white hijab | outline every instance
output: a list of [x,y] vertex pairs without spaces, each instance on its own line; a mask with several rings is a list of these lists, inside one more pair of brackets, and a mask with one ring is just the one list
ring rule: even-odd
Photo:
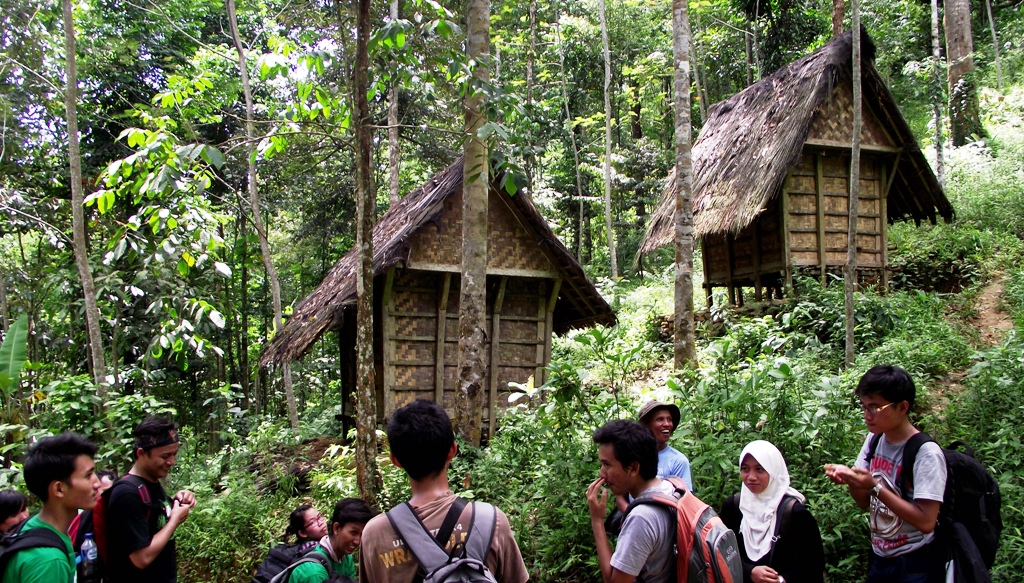
[[740,509],[742,513],[740,531],[744,541],[745,551],[750,561],[756,561],[763,557],[771,550],[772,540],[777,519],[776,512],[781,501],[786,494],[794,496],[803,504],[807,499],[799,492],[791,487],[789,474],[784,458],[777,448],[768,441],[758,440],[748,444],[740,454],[740,465],[748,454],[767,471],[770,477],[767,487],[759,494],[755,494],[743,483],[740,492]]

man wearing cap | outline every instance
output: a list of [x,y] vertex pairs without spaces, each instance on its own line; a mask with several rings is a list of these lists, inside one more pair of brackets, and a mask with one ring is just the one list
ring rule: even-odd
[[184,490],[177,492],[172,500],[168,498],[160,482],[174,465],[180,444],[176,424],[168,419],[151,417],[142,422],[135,430],[133,455],[135,460],[129,474],[116,482],[107,493],[106,530],[108,548],[107,565],[107,581],[111,583],[175,583],[177,579],[176,551],[173,535],[177,527],[183,523],[196,503],[194,493]]
[[654,435],[658,446],[658,462],[657,477],[664,478],[675,476],[683,479],[689,489],[693,492],[693,484],[689,460],[685,455],[667,444],[680,421],[681,416],[679,408],[673,404],[652,400],[641,407],[638,415],[640,423],[648,427]]

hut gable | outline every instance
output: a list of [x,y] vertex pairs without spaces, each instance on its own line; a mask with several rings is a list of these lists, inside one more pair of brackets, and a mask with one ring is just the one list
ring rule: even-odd
[[[767,211],[808,148],[849,148],[852,113],[852,33],[848,31],[821,48],[793,62],[732,97],[712,107],[692,151],[695,236],[701,238],[715,234],[737,234]],[[952,219],[953,211],[888,88],[873,65],[875,47],[866,33],[862,31],[862,84],[864,109],[863,150],[891,156],[894,169],[886,179],[887,221]],[[650,222],[638,254],[646,254],[673,241],[673,218],[675,202],[675,173],[673,168],[666,181],[665,193]]]
[[[491,186],[489,197],[488,275],[549,281],[548,290],[557,294],[546,307],[547,330],[560,334],[572,329],[598,324],[614,325],[615,317],[610,307],[587,277],[582,267],[554,234],[529,197],[522,193],[510,196]],[[452,274],[456,278],[460,268],[461,230],[462,158],[407,195],[384,214],[375,225],[373,236],[374,253],[373,264],[375,278],[380,280],[395,267],[403,267],[421,274],[397,272],[391,284],[415,290],[415,278],[437,279],[426,274]],[[345,310],[354,309],[356,298],[355,277],[356,255],[353,249],[339,260],[316,289],[300,302],[287,322],[263,352],[261,364],[297,360],[328,330],[342,328]],[[456,280],[448,304],[448,314],[457,314],[458,285]],[[508,281],[510,291],[524,283]],[[388,293],[387,285],[381,285],[383,293]]]
[[[493,273],[515,273],[535,276],[558,277],[558,265],[537,247],[537,237],[531,235],[527,228],[514,211],[510,197],[491,188],[489,195],[488,218],[488,270]],[[436,221],[426,224],[410,238],[408,266],[412,268],[428,268],[445,271],[458,271],[460,267],[462,192],[461,186],[444,200],[442,213]]]
[[[853,106],[852,83],[848,80],[837,85],[829,99],[816,109],[806,143],[814,145],[822,145],[848,147],[852,139]],[[863,107],[862,112],[862,125],[861,140],[863,148],[895,149],[896,145],[893,139],[886,131],[871,107]]]

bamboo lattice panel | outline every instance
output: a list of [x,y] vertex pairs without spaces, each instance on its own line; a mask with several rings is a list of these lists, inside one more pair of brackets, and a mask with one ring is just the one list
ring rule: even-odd
[[[850,143],[852,139],[853,111],[852,85],[848,82],[836,87],[830,99],[823,104],[815,113],[808,140],[822,140],[846,143]],[[862,145],[891,147],[895,145],[884,130],[876,117],[865,102],[862,111]]]
[[[488,268],[516,269],[549,272],[557,270],[546,257],[536,237],[530,236],[520,223],[506,202],[499,198],[506,195],[491,190],[489,194],[488,219]],[[410,238],[410,261],[414,263],[459,266],[461,254],[461,233],[462,193],[461,189],[444,200],[444,211],[435,223],[427,225]]]
[[[821,196],[824,208],[818,210],[818,170],[813,163],[815,155],[805,154],[801,163],[791,171],[787,193],[788,224],[790,232],[790,254],[794,267],[820,267],[823,243],[826,267],[844,266],[847,260],[849,197],[849,155],[838,153],[821,154]],[[881,198],[882,178],[879,159],[871,156],[862,156],[860,171],[857,226],[858,266],[865,268],[881,268],[883,255],[882,204]]]

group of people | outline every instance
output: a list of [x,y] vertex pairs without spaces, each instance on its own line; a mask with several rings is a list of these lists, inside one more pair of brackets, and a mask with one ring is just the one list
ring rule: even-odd
[[[914,406],[916,391],[912,378],[898,366],[880,365],[865,372],[855,390],[869,433],[853,466],[826,464],[824,473],[833,483],[844,485],[861,508],[869,509],[873,552],[866,583],[938,583],[946,581],[946,555],[934,538],[946,480],[946,466],[940,446],[931,441],[921,446],[905,490],[899,490],[897,478],[903,465],[904,446],[917,431],[907,416]],[[586,495],[602,578],[606,583],[675,582],[675,532],[672,517],[657,505],[628,503],[632,500],[662,494],[672,495],[676,488],[664,478],[681,477],[693,492],[688,460],[666,444],[681,417],[677,406],[654,401],[641,408],[638,421],[612,420],[593,434],[601,466],[599,477],[589,485]],[[806,497],[792,487],[786,463],[776,445],[758,439],[744,446],[739,456],[741,491],[725,500],[719,513],[724,524],[736,534],[745,583],[820,583],[824,581],[824,555],[819,526],[806,505]],[[608,489],[616,496],[615,512],[630,512],[613,527],[619,535],[613,551],[608,532],[611,522],[606,520]],[[674,475],[669,460],[683,458]]]
[[16,493],[3,493],[3,508],[20,505],[19,513],[6,519],[2,526],[20,536],[34,529],[44,529],[58,544],[27,549],[16,553],[6,564],[0,583],[71,583],[76,577],[76,551],[69,532],[82,511],[92,511],[103,496],[106,554],[104,568],[105,580],[112,583],[125,582],[172,583],[178,580],[174,532],[186,519],[197,501],[192,493],[184,490],[169,498],[161,483],[175,463],[180,445],[176,423],[167,419],[154,417],[145,420],[134,431],[133,464],[127,476],[114,480],[112,475],[96,471],[94,459],[98,446],[80,435],[70,432],[41,439],[29,450],[23,466],[24,485],[43,503],[40,511],[25,521],[25,500]]
[[[530,577],[506,515],[496,508],[486,528],[473,520],[485,510],[452,494],[448,478],[449,465],[458,452],[450,417],[433,402],[416,401],[395,411],[386,425],[391,461],[408,475],[411,499],[382,515],[355,497],[338,500],[329,519],[307,504],[290,513],[288,531],[302,546],[299,560],[290,567],[288,582],[317,583],[347,578],[365,583],[413,582],[424,570],[415,543],[403,537],[399,510],[405,511],[447,553],[464,552],[476,529],[489,534],[479,563],[500,583],[524,583]],[[876,365],[861,378],[856,391],[869,433],[853,467],[830,463],[823,468],[830,481],[847,486],[854,501],[870,511],[873,557],[866,583],[928,583],[944,581],[944,559],[932,543],[947,474],[941,451],[933,442],[921,447],[905,493],[896,486],[905,442],[918,431],[907,418],[916,398],[913,381],[901,367]],[[680,421],[680,409],[673,404],[654,401],[641,408],[638,421],[613,420],[593,433],[600,463],[599,477],[588,486],[586,496],[603,581],[616,583],[676,581],[674,517],[656,505],[630,503],[655,493],[673,494],[675,486],[664,478],[680,477],[693,492],[689,459],[667,444]],[[806,498],[792,486],[784,457],[775,445],[759,439],[746,445],[739,455],[740,490],[725,501],[719,514],[727,527],[736,533],[746,583],[821,583],[824,579],[824,554],[818,525],[806,505]],[[107,582],[176,582],[175,529],[185,521],[197,502],[192,492],[180,491],[169,498],[160,483],[174,464],[180,443],[175,423],[151,417],[136,428],[132,470],[103,493],[108,537]],[[16,492],[0,492],[2,529],[48,529],[60,536],[66,549],[41,548],[20,552],[7,564],[0,583],[72,583],[76,557],[67,531],[80,510],[94,508],[102,486],[93,462],[96,446],[74,433],[40,439],[30,450],[24,465],[25,486],[42,501],[42,511],[27,520],[26,499]],[[609,489],[616,497],[615,510],[625,515],[615,529],[619,533],[613,549],[606,524]]]

